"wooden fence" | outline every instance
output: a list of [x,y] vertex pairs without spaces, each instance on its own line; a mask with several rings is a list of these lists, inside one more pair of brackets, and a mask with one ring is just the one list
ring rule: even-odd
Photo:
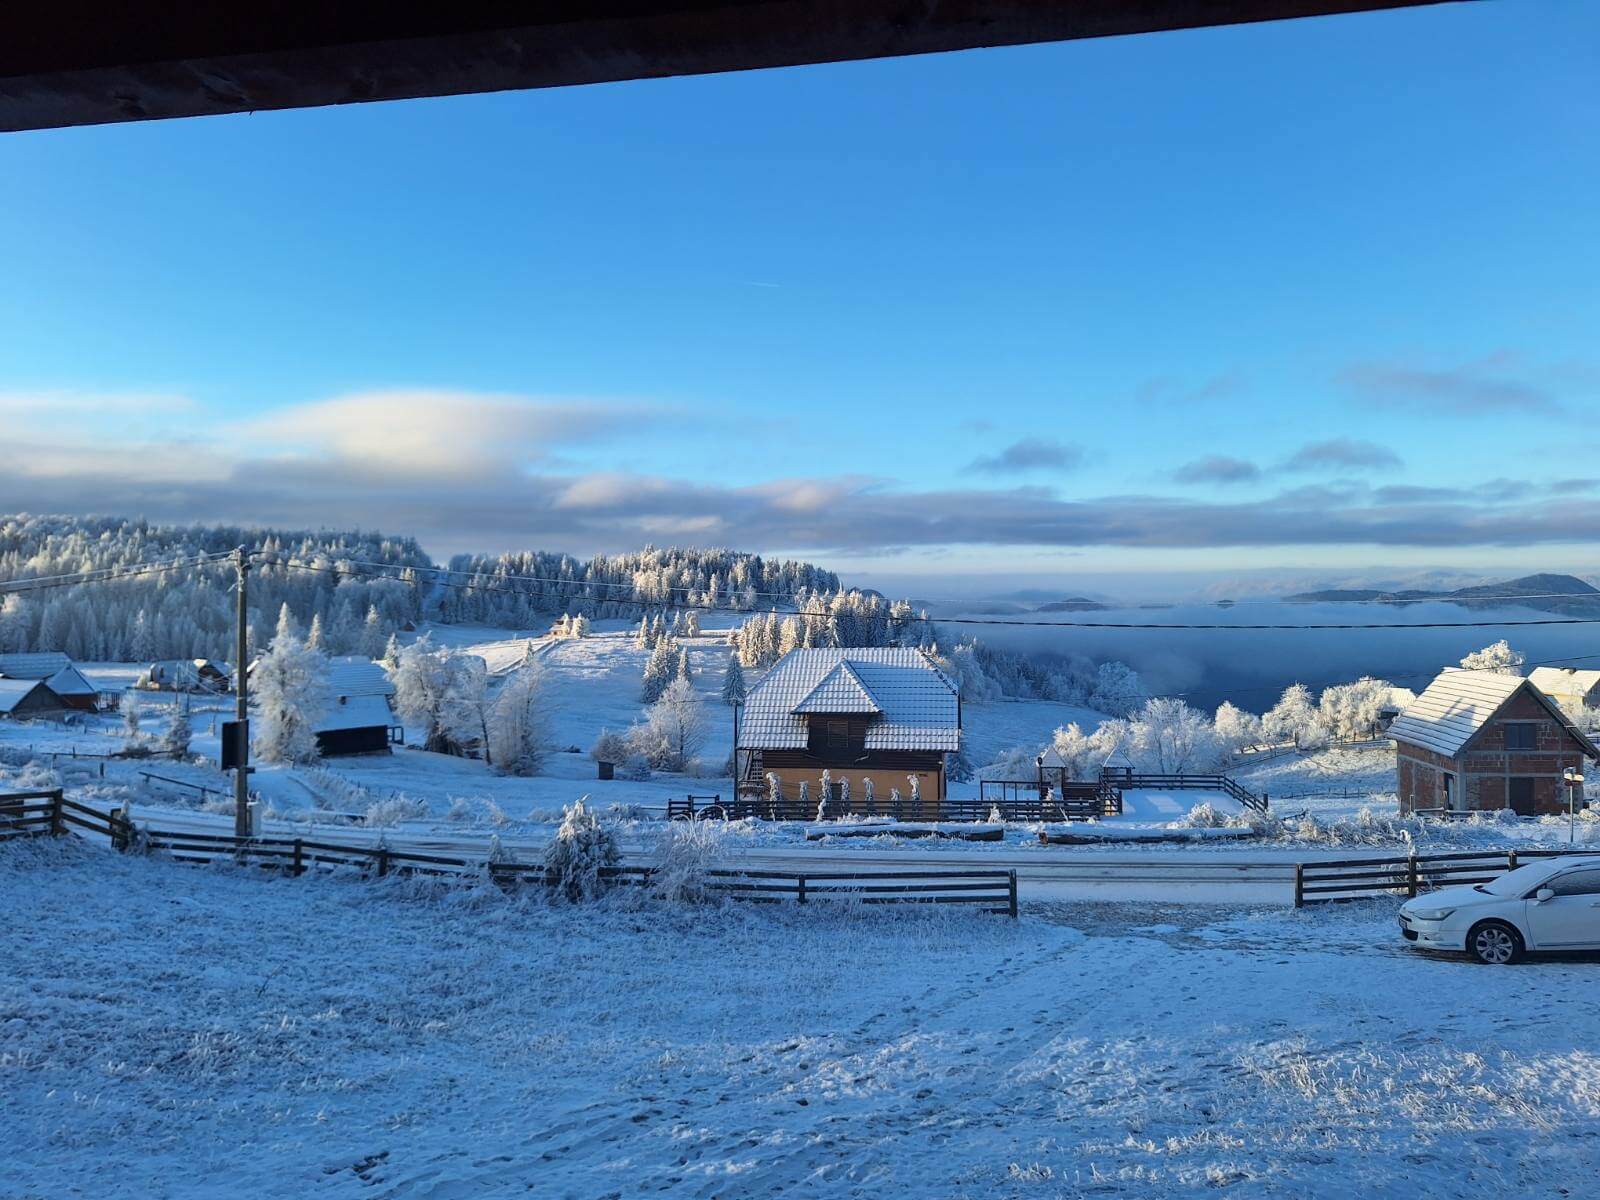
[[[67,799],[58,791],[0,795],[0,842],[15,837],[86,832],[106,837],[116,849],[163,853],[175,861],[197,863],[227,861],[274,870],[295,878],[317,870],[350,869],[370,878],[392,875],[457,876],[480,875],[507,889],[523,884],[556,885],[542,864],[441,854],[302,838],[257,837],[247,838],[134,825],[114,812],[103,812]],[[786,872],[730,868],[707,871],[707,888],[730,899],[775,902],[847,901],[864,904],[970,905],[987,912],[1018,916],[1017,881],[1015,870],[950,870],[866,872]],[[648,884],[654,869],[644,866],[602,868],[600,878],[616,884]]]
[[1526,849],[1505,851],[1467,852],[1401,857],[1335,860],[1295,864],[1294,901],[1296,908],[1312,903],[1387,895],[1411,897],[1445,886],[1485,883],[1530,861],[1573,854],[1600,854],[1600,851],[1578,851],[1555,849]]
[[1244,806],[1265,813],[1270,809],[1270,799],[1266,793],[1257,796],[1225,774],[1137,773],[1122,773],[1112,777],[1111,782],[1125,790],[1140,790],[1144,789],[1220,791]]

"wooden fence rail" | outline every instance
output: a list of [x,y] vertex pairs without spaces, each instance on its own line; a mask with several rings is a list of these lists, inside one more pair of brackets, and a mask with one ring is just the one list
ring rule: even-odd
[[1572,854],[1593,855],[1600,852],[1553,849],[1522,849],[1506,851],[1468,852],[1383,858],[1332,860],[1295,864],[1294,904],[1297,908],[1312,903],[1387,895],[1412,897],[1445,886],[1485,883],[1529,861]]
[[[315,870],[350,868],[368,877],[395,875],[461,876],[480,874],[504,888],[526,883],[553,887],[557,881],[542,864],[442,854],[303,838],[260,837],[252,838],[135,825],[115,811],[104,812],[65,798],[60,791],[0,795],[0,842],[14,837],[85,832],[106,837],[116,849],[159,852],[178,862],[230,861],[299,876]],[[732,899],[770,901],[970,905],[987,912],[1018,916],[1017,881],[1015,870],[947,870],[866,872],[787,872],[726,868],[707,871],[707,889]],[[616,884],[648,884],[654,869],[646,866],[619,866],[600,870],[601,878]]]

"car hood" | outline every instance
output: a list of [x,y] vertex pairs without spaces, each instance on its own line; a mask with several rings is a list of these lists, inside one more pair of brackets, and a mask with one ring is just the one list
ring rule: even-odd
[[1507,899],[1478,892],[1472,885],[1456,885],[1426,893],[1408,901],[1402,906],[1402,910],[1414,912],[1419,909],[1430,910]]

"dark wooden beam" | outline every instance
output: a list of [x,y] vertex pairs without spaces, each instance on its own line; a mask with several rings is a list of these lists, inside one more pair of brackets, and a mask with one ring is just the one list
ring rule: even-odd
[[90,4],[80,0],[19,0],[0,17],[0,130],[18,130],[652,78],[1086,38],[1400,7],[1445,0],[679,0],[456,0],[446,3],[405,0],[241,0],[237,3]]

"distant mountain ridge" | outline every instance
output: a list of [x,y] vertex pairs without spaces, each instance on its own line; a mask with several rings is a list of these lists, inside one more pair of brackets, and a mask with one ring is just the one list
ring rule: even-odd
[[1330,589],[1298,593],[1285,597],[1287,601],[1304,603],[1354,601],[1401,603],[1429,600],[1457,603],[1470,608],[1503,607],[1510,604],[1558,614],[1593,615],[1600,612],[1600,590],[1570,574],[1539,573],[1519,578],[1443,591],[1418,590]]

